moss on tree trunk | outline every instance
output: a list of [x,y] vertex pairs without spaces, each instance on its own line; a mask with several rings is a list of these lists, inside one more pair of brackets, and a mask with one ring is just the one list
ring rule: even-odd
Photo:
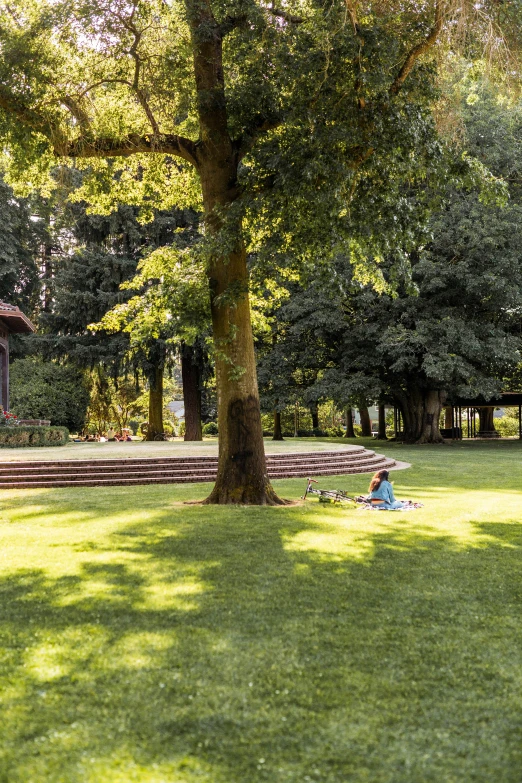
[[[209,268],[212,325],[215,350],[215,368],[218,397],[219,452],[216,484],[206,502],[221,504],[231,503],[265,505],[283,504],[271,486],[266,468],[248,290],[249,284],[245,250],[242,240],[240,220],[232,228],[231,235],[237,237],[237,244],[224,256],[214,257]],[[211,233],[217,233],[224,228],[219,210],[226,210],[236,198],[235,188],[237,165],[231,144],[222,139],[223,149],[220,162],[216,164],[217,150],[213,150],[212,157],[201,166],[200,170],[207,224]]]

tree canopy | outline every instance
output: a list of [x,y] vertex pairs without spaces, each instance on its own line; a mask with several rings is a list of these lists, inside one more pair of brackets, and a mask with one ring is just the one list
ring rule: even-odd
[[432,213],[427,232],[409,256],[409,263],[400,275],[392,257],[384,260],[381,268],[389,289],[380,291],[356,281],[349,259],[341,255],[327,272],[319,266],[309,280],[289,285],[289,296],[276,313],[278,339],[262,360],[261,377],[269,380],[268,399],[290,395],[298,382],[304,382],[301,394],[304,401],[333,398],[341,405],[354,404],[362,397],[395,403],[403,412],[406,437],[411,440],[440,439],[438,424],[441,405],[459,397],[491,399],[520,363],[522,298],[522,205],[520,199],[520,105],[503,105],[483,81],[468,81],[461,104],[467,145],[509,189],[508,203],[484,202],[475,188],[466,189],[449,182],[442,189],[440,206]]
[[518,2],[356,2],[288,1],[279,6],[248,0],[180,0],[167,4],[157,0],[29,0],[21,8],[0,2],[0,111],[0,133],[6,146],[5,164],[11,178],[28,188],[45,186],[47,174],[58,158],[73,158],[85,166],[86,176],[77,197],[110,212],[120,200],[141,205],[144,219],[151,216],[153,207],[202,203],[206,219],[206,241],[202,247],[210,288],[219,408],[220,456],[217,482],[209,502],[278,503],[266,475],[248,297],[247,244],[281,264],[290,251],[305,265],[313,255],[329,260],[345,251],[361,281],[378,277],[378,261],[400,245],[406,254],[413,247],[411,203],[402,197],[403,188],[421,181],[440,164],[442,153],[430,112],[436,98],[436,63],[448,39],[481,58],[486,48],[506,73],[516,71],[521,9]]

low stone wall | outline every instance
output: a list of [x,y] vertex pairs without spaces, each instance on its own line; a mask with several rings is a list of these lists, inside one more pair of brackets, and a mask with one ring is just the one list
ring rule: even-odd
[[51,420],[32,419],[19,419],[19,425],[36,426],[51,426]]

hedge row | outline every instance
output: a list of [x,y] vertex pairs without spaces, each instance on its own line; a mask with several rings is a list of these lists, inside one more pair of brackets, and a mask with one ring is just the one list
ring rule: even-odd
[[[300,429],[296,432],[298,437],[315,437],[319,438],[334,437],[344,437],[345,431],[340,428],[329,428],[325,430],[318,429],[310,430]],[[284,430],[282,433],[283,437],[287,438],[294,437],[294,430]],[[273,430],[263,430],[263,437],[271,437],[273,434]],[[359,435],[360,433],[360,427],[359,429]]]
[[19,425],[17,426],[4,426],[0,427],[0,448],[15,448],[28,447],[51,446],[62,446],[69,442],[69,432],[66,427],[56,426],[39,426]]

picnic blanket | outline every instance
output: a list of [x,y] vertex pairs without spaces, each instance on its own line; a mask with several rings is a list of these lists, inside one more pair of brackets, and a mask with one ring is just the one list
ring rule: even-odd
[[376,511],[395,511],[399,512],[408,511],[412,511],[423,507],[423,503],[415,502],[410,500],[402,501],[403,505],[401,508],[388,508],[372,504],[367,497],[362,495],[353,498],[360,509]]

